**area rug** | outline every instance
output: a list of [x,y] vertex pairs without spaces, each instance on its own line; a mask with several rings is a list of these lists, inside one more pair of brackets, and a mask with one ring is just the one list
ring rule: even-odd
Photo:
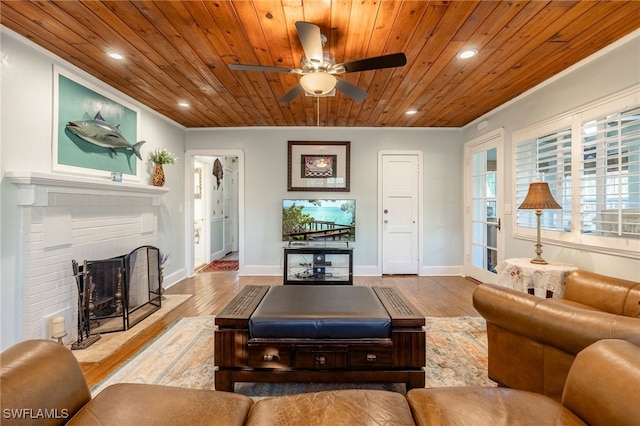
[[[108,385],[118,383],[140,383],[159,384],[201,389],[214,389],[214,316],[181,318],[162,334],[121,366],[91,390],[94,396]],[[435,318],[429,317],[426,322],[427,346],[426,387],[461,386],[496,386],[487,376],[486,324],[482,318],[470,317]],[[264,397],[332,389],[353,388],[366,388],[405,392],[405,386],[397,384],[296,384],[242,383],[236,385],[235,391],[257,399]]]
[[215,260],[202,268],[197,272],[210,272],[231,271],[237,271],[239,268],[239,260]]
[[107,333],[101,333],[101,339],[85,349],[71,351],[80,363],[95,363],[100,362],[115,352],[127,342],[142,332],[157,321],[193,296],[189,294],[172,294],[170,295],[164,295],[161,308],[153,313],[143,320],[126,331]]

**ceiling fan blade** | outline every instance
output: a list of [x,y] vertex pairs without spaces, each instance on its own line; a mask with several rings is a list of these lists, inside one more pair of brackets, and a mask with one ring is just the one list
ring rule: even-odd
[[286,103],[291,101],[300,94],[304,91],[301,85],[299,84],[295,86],[290,90],[282,97],[279,100],[280,103]]
[[324,56],[320,29],[317,25],[307,22],[299,21],[295,23],[299,38],[303,48],[306,58],[314,64],[318,66],[322,65]]
[[342,79],[336,78],[336,89],[342,92],[351,98],[356,101],[361,101],[367,98],[369,94],[365,90],[361,89],[356,86],[349,83]]
[[282,67],[265,66],[257,65],[230,64],[229,65],[229,69],[236,71],[250,71],[269,72],[292,73],[301,73],[302,71],[300,70]]
[[363,71],[380,69],[396,67],[400,67],[406,65],[407,61],[406,55],[403,53],[396,53],[374,57],[348,62],[336,65],[335,68],[342,67],[345,69],[344,73],[358,72]]

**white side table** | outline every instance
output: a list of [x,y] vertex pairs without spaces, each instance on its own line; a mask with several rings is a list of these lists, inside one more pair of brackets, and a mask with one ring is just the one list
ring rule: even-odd
[[563,296],[564,292],[564,287],[567,276],[573,271],[578,269],[575,265],[556,263],[549,263],[545,265],[531,263],[529,258],[514,258],[507,259],[500,263],[497,268],[498,276],[498,285],[511,288],[532,294],[535,294],[535,289],[541,289],[546,290],[546,298],[554,297],[558,298]]

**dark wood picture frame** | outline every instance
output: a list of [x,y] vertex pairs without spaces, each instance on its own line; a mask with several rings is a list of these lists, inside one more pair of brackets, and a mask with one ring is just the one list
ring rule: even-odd
[[[287,191],[332,192],[350,192],[350,141],[288,141],[288,156]],[[313,171],[313,165],[317,165],[317,169]]]

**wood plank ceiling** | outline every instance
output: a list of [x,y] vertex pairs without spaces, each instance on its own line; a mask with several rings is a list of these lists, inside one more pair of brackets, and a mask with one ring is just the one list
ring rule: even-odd
[[[120,1],[4,1],[0,7],[1,24],[185,127],[270,126],[340,126],[459,127],[470,122],[640,27],[640,1],[442,1],[342,0]],[[409,58],[405,67],[345,74],[343,79],[368,91],[368,99],[357,103],[339,92],[333,97],[316,98],[302,95],[284,105],[277,100],[299,82],[296,74],[231,71],[228,64],[255,64],[298,68],[303,52],[295,27],[296,20],[316,23],[328,40],[325,47],[339,63],[401,51]],[[464,61],[455,56],[465,48],[477,48],[478,56]],[[110,59],[105,54],[116,51],[126,56],[121,62]],[[190,103],[189,109],[178,105],[179,101]],[[411,109],[418,110],[413,116],[404,113]]]

